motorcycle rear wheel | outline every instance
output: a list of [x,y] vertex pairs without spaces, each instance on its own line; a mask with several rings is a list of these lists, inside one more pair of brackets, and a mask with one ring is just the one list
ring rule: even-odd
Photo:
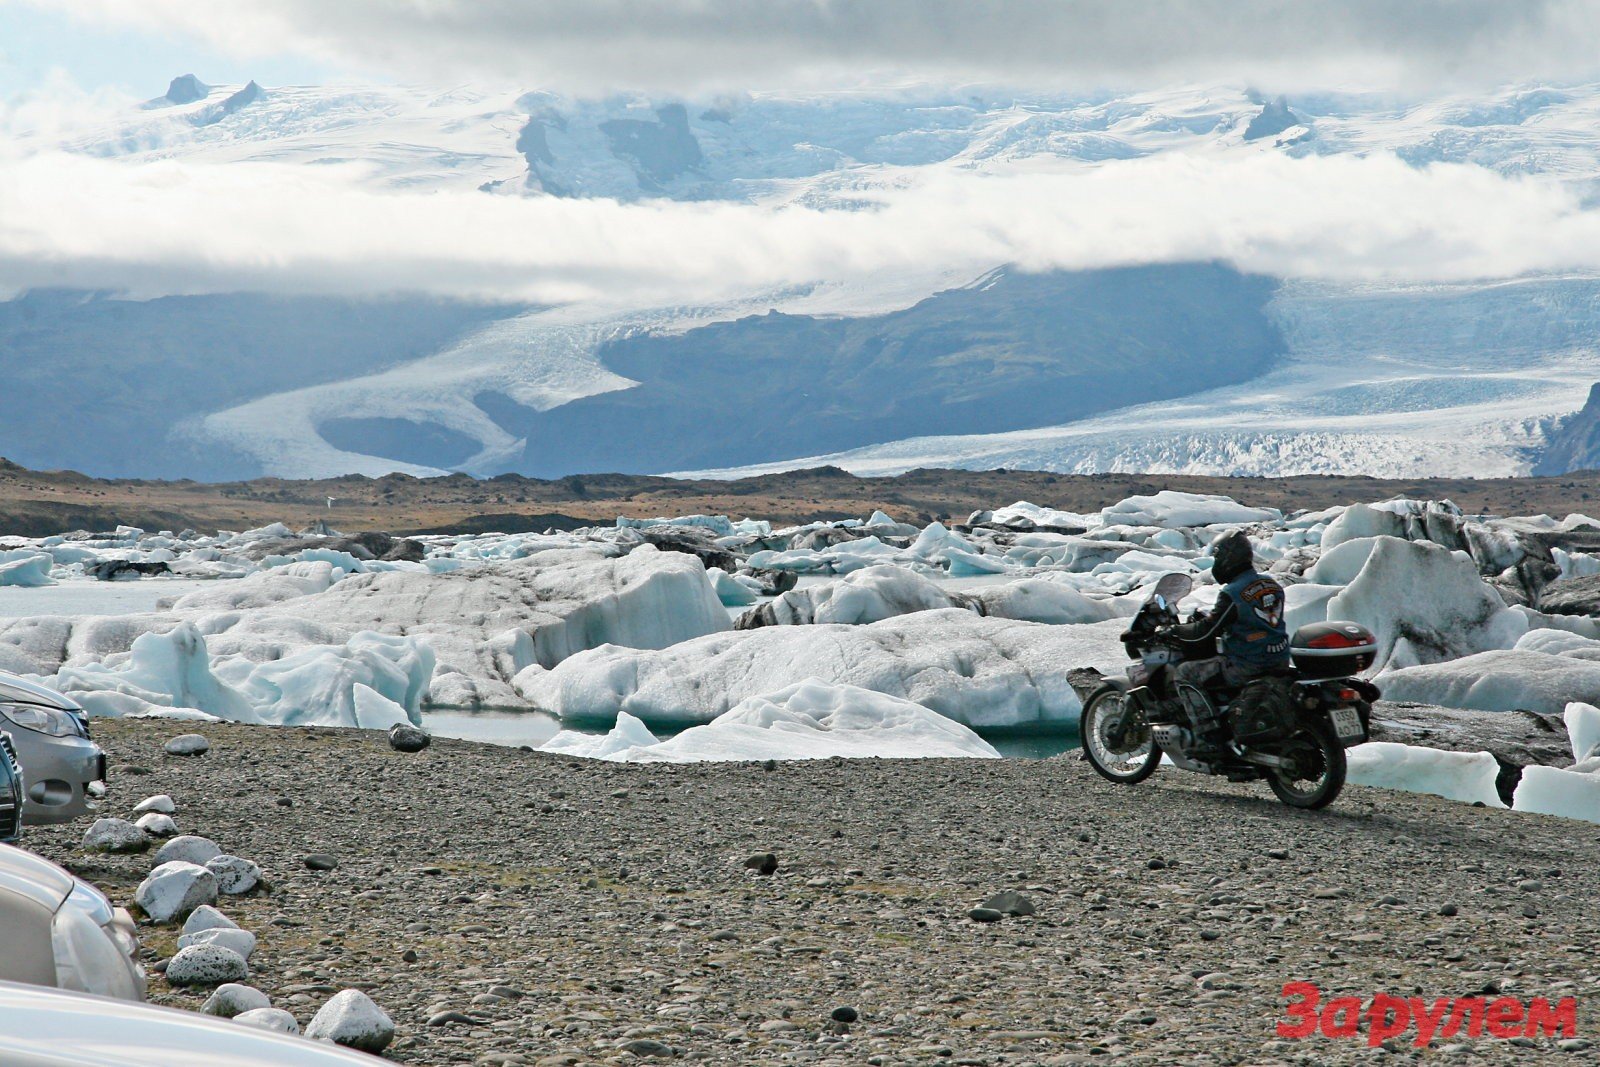
[[1322,723],[1301,723],[1295,733],[1275,748],[1275,754],[1294,761],[1294,768],[1288,772],[1274,767],[1267,775],[1268,784],[1283,804],[1302,809],[1320,809],[1332,803],[1340,794],[1345,784],[1347,768],[1344,748],[1328,724]]
[[1140,709],[1129,705],[1126,693],[1113,686],[1105,686],[1091,695],[1085,705],[1080,721],[1080,733],[1085,757],[1096,772],[1110,781],[1131,785],[1147,779],[1158,767],[1163,752],[1154,743],[1149,724]]

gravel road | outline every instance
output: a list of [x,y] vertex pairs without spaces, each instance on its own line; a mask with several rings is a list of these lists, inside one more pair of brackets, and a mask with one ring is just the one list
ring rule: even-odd
[[[1595,1062],[1600,1015],[1600,826],[1352,787],[1330,811],[1306,814],[1281,807],[1262,785],[1233,785],[1167,770],[1136,789],[1105,784],[1074,756],[1044,761],[837,761],[775,765],[613,765],[445,739],[415,756],[393,752],[379,733],[205,724],[209,755],[170,757],[160,747],[189,724],[97,720],[114,772],[105,814],[125,815],[145,795],[171,793],[179,825],[263,866],[271,886],[222,907],[260,937],[251,980],[304,1022],[337,988],[366,988],[400,1028],[389,1055],[402,1063],[614,1063],[677,1058],[717,1063],[1058,1064],[1110,1059],[1155,1064],[1345,1063],[1423,1058],[1472,1063]],[[1278,1039],[1285,982],[1306,979],[1335,995],[1578,997],[1578,1038],[1435,1037],[1431,1051],[1414,1050],[1415,1028],[1374,1050],[1361,1038]],[[77,848],[87,822],[31,831],[25,843],[130,903],[149,856],[88,856]],[[982,924],[968,913],[1000,890],[1020,890],[1037,914]],[[203,998],[151,977],[153,1001],[195,1008]],[[174,951],[174,929],[143,928],[151,964]],[[745,867],[747,858],[771,851],[779,865],[769,877]],[[302,861],[311,852],[336,856],[337,869],[313,872]]]

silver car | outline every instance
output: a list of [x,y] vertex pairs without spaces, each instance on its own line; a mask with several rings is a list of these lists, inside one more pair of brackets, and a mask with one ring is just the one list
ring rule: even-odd
[[90,785],[106,779],[105,752],[90,739],[86,712],[74,701],[58,692],[0,671],[0,731],[8,735],[22,772],[23,796],[23,825],[60,823],[85,814],[95,807]]
[[379,1067],[389,1061],[320,1041],[270,1032],[200,1014],[9,984],[0,980],[0,1063],[8,1067]]
[[143,1000],[146,990],[145,974],[137,961],[138,943],[134,923],[126,910],[114,907],[97,889],[47,860],[15,847],[0,844],[0,981],[12,981],[60,988],[129,1000]]

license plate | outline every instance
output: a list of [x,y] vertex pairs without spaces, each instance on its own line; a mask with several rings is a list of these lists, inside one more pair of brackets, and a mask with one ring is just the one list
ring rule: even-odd
[[1364,735],[1364,730],[1357,709],[1352,707],[1337,707],[1330,710],[1330,717],[1336,733],[1341,740],[1361,739]]

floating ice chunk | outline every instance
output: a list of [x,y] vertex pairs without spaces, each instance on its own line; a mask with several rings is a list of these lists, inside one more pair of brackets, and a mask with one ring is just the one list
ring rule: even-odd
[[709,724],[688,729],[665,742],[628,751],[620,758],[648,762],[685,762],[781,759],[978,757],[998,759],[999,753],[970,729],[909,700],[848,685],[832,685],[809,679],[776,692],[747,698]]
[[50,554],[26,549],[0,550],[0,586],[38,587],[56,584],[50,573],[56,559]]
[[1393,511],[1362,504],[1357,504],[1344,508],[1338,516],[1329,521],[1322,534],[1321,544],[1324,552],[1349,541],[1385,536],[1405,537],[1405,525],[1403,519]]
[[1306,571],[1305,577],[1308,582],[1326,585],[1346,585],[1353,581],[1365,565],[1378,542],[1377,537],[1362,537],[1343,541],[1330,548],[1325,546],[1323,553],[1316,563]]
[[148,633],[136,639],[128,653],[110,657],[104,663],[63,667],[57,675],[56,686],[61,692],[75,694],[93,712],[107,713],[115,708],[115,702],[95,703],[89,696],[106,692],[126,697],[150,706],[197,709],[232,721],[261,722],[249,700],[213,675],[205,639],[191,622],[183,622],[164,634]]
[[1011,505],[996,510],[991,514],[990,521],[1002,525],[1011,525],[1019,522],[1038,527],[1049,527],[1087,529],[1099,525],[1101,520],[1098,515],[1091,516],[1039,506],[1027,501],[1019,501]]
[[1582,763],[1600,754],[1600,708],[1588,703],[1572,702],[1564,709],[1564,721],[1569,734],[1575,762]]
[[275,568],[289,565],[294,563],[323,562],[346,573],[366,573],[369,569],[368,564],[348,552],[324,548],[306,548],[292,555],[268,555],[262,559],[261,566],[265,568]]
[[1327,618],[1357,622],[1373,630],[1378,639],[1377,668],[1381,669],[1444,661],[1492,649],[1509,649],[1527,629],[1527,618],[1507,608],[1498,594],[1482,581],[1470,559],[1430,542],[1413,542],[1387,536],[1376,539],[1369,557],[1352,583],[1328,601]]
[[1468,803],[1480,802],[1489,807],[1506,807],[1497,792],[1496,781],[1501,767],[1489,752],[1466,753],[1386,742],[1368,742],[1347,750],[1349,781],[1354,784],[1430,794]]
[[983,589],[975,593],[985,616],[1053,624],[1071,624],[1094,623],[1118,618],[1122,613],[1113,601],[1092,599],[1075,589],[1060,582],[1036,578],[1029,578]]
[[229,540],[229,544],[241,544],[256,541],[271,540],[291,538],[295,536],[294,531],[281,522],[276,522],[263,527],[249,530],[236,534]]
[[638,750],[658,745],[659,741],[644,723],[626,712],[618,713],[616,724],[606,735],[596,735],[573,731],[561,731],[541,746],[541,750],[586,758],[620,761],[630,760]]
[[735,532],[734,525],[727,516],[691,515],[674,518],[639,518],[619,517],[614,525],[619,529],[641,529],[667,525],[697,527],[707,529],[719,536],[729,536]]
[[1285,624],[1290,633],[1305,625],[1328,621],[1328,602],[1342,590],[1343,586],[1315,584],[1307,582],[1286,586],[1285,591]]
[[726,607],[741,607],[755,604],[759,598],[758,583],[741,581],[739,576],[731,575],[719,568],[712,567],[707,570],[707,577],[719,601]]
[[855,625],[871,623],[909,613],[955,606],[951,596],[936,583],[914,572],[891,565],[879,565],[855,571],[840,580],[786,591],[758,611],[766,625],[842,624]]
[[1226,496],[1185,493],[1171,490],[1163,490],[1152,496],[1132,496],[1104,509],[1101,518],[1106,525],[1154,526],[1168,528],[1281,521],[1282,513],[1276,509],[1248,507]]
[[1525,767],[1513,799],[1513,810],[1548,814],[1600,824],[1600,774],[1535,765]]
[[1600,663],[1566,656],[1518,649],[1485,652],[1452,661],[1416,666],[1387,672],[1380,681],[1386,698],[1392,700],[1489,711],[1529,710],[1546,714],[1560,714],[1575,697],[1586,697],[1592,702],[1600,701]]
[[514,683],[528,701],[569,720],[610,719],[624,711],[653,724],[707,723],[749,696],[773,692],[812,678],[832,684],[848,684],[909,699],[956,721],[975,726],[1074,722],[1081,707],[1066,674],[1080,665],[1115,671],[1128,661],[1120,641],[1122,621],[1076,626],[1056,626],[981,617],[960,608],[919,612],[864,626],[776,626],[699,638],[656,652],[606,646],[576,655],[550,670],[524,671]]

